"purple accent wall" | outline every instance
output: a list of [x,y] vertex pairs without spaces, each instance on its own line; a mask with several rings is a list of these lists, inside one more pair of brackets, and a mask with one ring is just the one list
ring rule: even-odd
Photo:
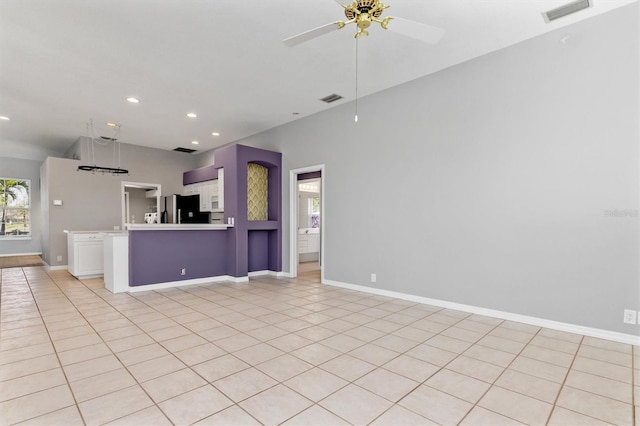
[[188,171],[183,173],[183,185],[185,185],[218,179],[218,169],[212,165]]
[[[129,231],[129,238],[129,276],[130,286],[138,286],[142,285],[225,275],[229,254],[227,246],[227,230],[181,230],[179,231]],[[185,276],[180,275],[181,268],[186,268]]]
[[[230,216],[234,218],[235,226],[226,230],[134,231],[129,232],[130,257],[129,261],[130,271],[129,282],[133,286],[227,275],[235,277],[246,277],[249,271],[269,270],[282,272],[282,154],[241,145],[233,145],[217,149],[214,153],[216,164],[187,172],[183,175],[183,184],[197,183],[217,178],[219,168],[224,168],[225,223]],[[268,168],[268,221],[247,221],[247,167],[248,163],[256,163]],[[180,275],[181,268],[186,268],[186,275]]]
[[[281,230],[282,188],[282,154],[242,145],[232,145],[215,150],[216,167],[223,167],[225,171],[225,221],[229,217],[234,217],[236,227],[228,229],[228,247],[231,253],[227,261],[227,274],[236,277],[243,277],[248,275],[250,252],[252,265],[260,265],[267,264],[269,270],[282,271],[282,234]],[[247,221],[247,164],[253,162],[269,168],[268,197],[268,221]],[[256,230],[268,231],[265,244],[262,236],[250,242],[249,233]]]
[[269,253],[269,231],[250,230],[248,233],[248,271],[251,272],[271,269],[269,267],[269,259],[265,254]]
[[314,171],[316,172],[311,172],[299,174],[297,175],[297,179],[298,181],[312,179],[320,178],[321,176],[321,171]]

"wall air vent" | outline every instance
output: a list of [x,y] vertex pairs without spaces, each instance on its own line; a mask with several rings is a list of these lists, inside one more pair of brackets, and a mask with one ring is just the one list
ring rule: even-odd
[[554,9],[542,13],[545,22],[549,23],[555,20],[588,8],[592,6],[592,0],[579,0],[564,5]]
[[181,147],[178,147],[174,149],[173,150],[173,151],[187,153],[192,153],[197,151],[198,150]]
[[343,97],[339,95],[334,93],[335,94],[332,94],[320,99],[322,101],[327,103],[331,103],[336,101],[342,99]]

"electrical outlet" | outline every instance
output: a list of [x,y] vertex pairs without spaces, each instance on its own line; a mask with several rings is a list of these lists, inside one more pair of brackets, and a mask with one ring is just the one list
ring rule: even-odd
[[186,275],[186,268],[181,268],[180,275],[182,276]]
[[57,256],[57,260],[58,262],[62,262],[63,258],[62,256]]
[[375,273],[372,273],[371,276],[371,282],[374,283],[377,281],[377,277]]
[[624,323],[631,324],[636,324],[637,317],[637,313],[635,310],[631,310],[625,309],[624,312]]

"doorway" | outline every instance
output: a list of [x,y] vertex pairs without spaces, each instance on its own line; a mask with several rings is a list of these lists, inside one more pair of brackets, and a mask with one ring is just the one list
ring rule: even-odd
[[126,229],[127,224],[155,223],[159,223],[161,187],[160,184],[143,183],[133,182],[121,182],[122,206],[122,229]]
[[300,169],[292,170],[290,174],[290,197],[291,201],[290,222],[290,266],[291,276],[303,278],[313,281],[322,282],[324,274],[324,183],[324,165],[319,165]]

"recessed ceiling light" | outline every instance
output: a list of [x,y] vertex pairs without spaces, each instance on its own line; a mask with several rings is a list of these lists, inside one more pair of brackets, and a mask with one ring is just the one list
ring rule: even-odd
[[0,120],[10,121],[9,120],[11,119],[8,117],[4,116],[0,116]]
[[197,114],[195,113],[191,113],[193,112],[185,114],[188,116],[186,117],[192,118],[196,118],[197,116]]
[[119,125],[116,123],[112,122],[108,122],[104,124],[106,124],[106,126],[112,127],[116,127]]
[[194,140],[194,141],[191,142],[192,144],[197,145],[199,144],[199,142]]
[[134,97],[127,97],[126,100],[131,103],[140,103],[140,100]]
[[212,132],[212,136],[220,136],[220,133],[218,132]]

